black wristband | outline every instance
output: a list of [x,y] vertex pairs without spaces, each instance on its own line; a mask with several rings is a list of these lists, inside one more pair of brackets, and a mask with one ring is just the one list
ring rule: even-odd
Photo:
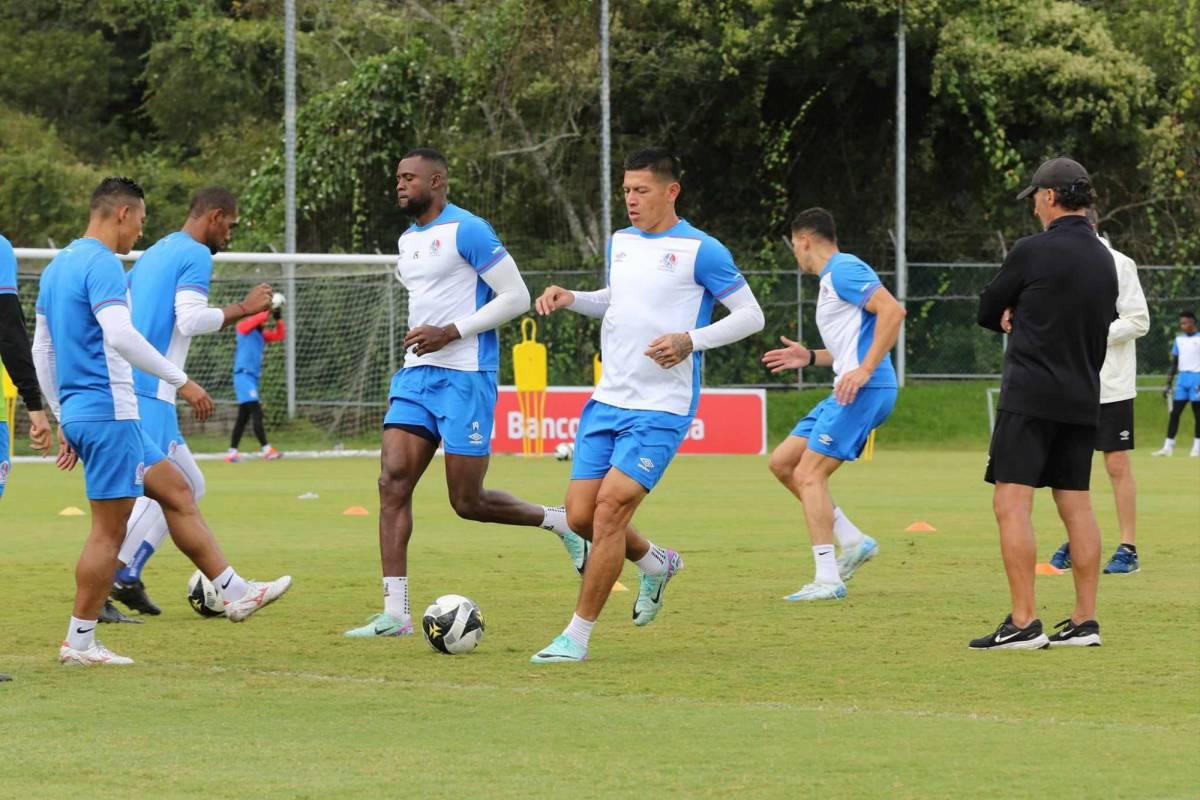
[[809,349],[810,356],[809,361],[806,367],[811,367],[815,364],[816,354],[816,349]]

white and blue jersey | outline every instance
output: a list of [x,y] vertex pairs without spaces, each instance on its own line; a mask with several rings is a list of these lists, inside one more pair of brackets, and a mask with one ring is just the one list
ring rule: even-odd
[[[453,204],[448,204],[438,216],[427,225],[412,225],[399,237],[396,276],[409,292],[408,328],[412,329],[422,325],[446,326],[468,316],[493,299],[493,292],[481,276],[509,255],[492,228],[485,220]],[[493,329],[453,341],[434,353],[418,356],[409,350],[405,357],[404,367],[434,366],[463,371],[497,372],[499,367],[498,333]]]
[[1178,334],[1172,344],[1171,355],[1177,359],[1178,372],[1175,384],[1174,399],[1195,402],[1200,402],[1200,332],[1189,334]]

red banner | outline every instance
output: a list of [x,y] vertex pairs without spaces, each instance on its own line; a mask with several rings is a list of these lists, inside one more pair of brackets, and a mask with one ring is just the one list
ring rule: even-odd
[[[697,412],[680,452],[716,454],[762,454],[766,452],[766,403],[764,390],[746,389],[702,389]],[[547,390],[542,425],[544,452],[552,453],[559,443],[574,442],[582,409],[591,396],[593,389],[582,387],[552,387]],[[496,408],[492,448],[497,453],[522,453],[522,417],[515,387],[501,385]],[[534,419],[525,421],[532,437],[536,429]]]

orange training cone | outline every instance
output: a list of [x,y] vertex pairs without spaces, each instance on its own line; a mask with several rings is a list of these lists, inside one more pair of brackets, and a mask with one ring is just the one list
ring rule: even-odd
[[343,515],[350,516],[368,516],[369,512],[366,508],[359,506],[351,506],[343,511]]
[[905,532],[936,532],[936,528],[927,522],[923,521],[916,521],[908,526],[905,530]]
[[1036,565],[1036,575],[1061,575],[1065,572],[1057,568],[1047,562],[1041,562]]

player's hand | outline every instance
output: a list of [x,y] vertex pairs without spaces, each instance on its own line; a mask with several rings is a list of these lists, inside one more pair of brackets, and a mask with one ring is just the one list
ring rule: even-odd
[[842,375],[838,380],[834,393],[837,402],[841,405],[848,405],[854,401],[860,389],[869,382],[872,372],[861,366]]
[[547,315],[558,309],[568,307],[575,302],[575,293],[555,285],[548,286],[535,302],[536,311],[541,315]]
[[73,470],[78,461],[78,455],[66,440],[60,424],[58,432],[59,449],[56,460],[56,465],[60,470],[67,471]]
[[31,423],[30,432],[30,442],[33,449],[43,456],[49,455],[53,441],[53,438],[48,419],[45,411],[28,411]]
[[693,342],[687,332],[660,336],[650,343],[644,354],[652,359],[662,368],[669,369],[680,363],[693,352]]
[[768,351],[762,356],[762,362],[774,374],[790,369],[800,369],[808,366],[811,351],[800,344],[781,335],[780,340],[786,347]]
[[1162,393],[1164,397],[1170,397],[1172,386],[1169,384],[1164,387],[1164,388]]
[[214,409],[213,401],[207,392],[193,381],[189,380],[186,384],[178,389],[178,394],[191,406],[198,421],[203,422],[209,418]]
[[450,343],[462,337],[456,326],[452,324],[445,327],[426,325],[419,326],[409,331],[404,338],[403,345],[405,349],[411,349],[414,354],[421,356],[438,351]]
[[264,283],[256,286],[250,290],[241,304],[247,312],[247,316],[267,310],[271,307],[273,292],[272,287],[268,284]]
[[1007,307],[1002,313],[1000,322],[1000,326],[1004,333],[1008,334],[1012,332],[1013,326],[1013,307]]

